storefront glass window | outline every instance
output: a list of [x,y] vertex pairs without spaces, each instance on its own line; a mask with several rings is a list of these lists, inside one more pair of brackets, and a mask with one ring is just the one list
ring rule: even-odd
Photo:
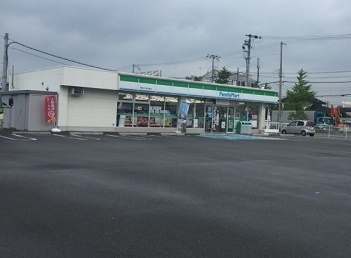
[[204,128],[204,101],[202,101],[198,99],[192,99],[188,98],[187,100],[186,98],[186,102],[190,104],[188,113],[186,117],[187,128]]
[[252,124],[252,128],[257,129],[258,127],[258,116],[259,104],[255,103],[252,103],[248,104],[248,112],[249,122],[250,120]]
[[[153,95],[121,93],[120,93],[118,94],[117,111],[117,118],[116,125],[119,127],[166,127],[176,128],[178,119],[177,115],[178,101],[177,97]],[[187,128],[204,128],[205,122],[204,113],[205,106],[204,101],[197,99],[186,99],[186,102],[190,104],[187,119]]]
[[247,107],[246,103],[240,102],[239,103],[236,110],[236,115],[237,119],[240,119],[242,121],[246,121],[248,120],[247,113]]
[[205,106],[204,101],[197,100],[195,104],[195,111],[194,124],[194,128],[204,128],[205,122],[205,113],[204,115]]
[[165,127],[169,127],[176,128],[177,126],[177,112],[178,98],[174,97],[165,97],[165,109],[160,112],[163,112],[165,116],[164,121],[164,125]]
[[133,121],[135,122],[134,124],[139,127],[148,127],[149,125],[149,104],[145,104],[135,103],[134,110],[134,116],[136,120]]
[[122,102],[118,102],[117,105],[117,123],[116,123],[118,127],[129,127],[133,126],[133,103]]
[[195,99],[186,99],[186,102],[189,103],[189,108],[188,113],[186,117],[186,127],[189,128],[193,128],[194,118],[195,103]]
[[164,125],[164,112],[162,112],[164,109],[164,104],[165,104],[163,96],[158,96],[154,95],[156,96],[150,96],[150,127],[163,127]]
[[149,125],[149,95],[141,94],[135,94],[134,115],[134,120],[133,122],[134,126],[141,127],[148,127]]

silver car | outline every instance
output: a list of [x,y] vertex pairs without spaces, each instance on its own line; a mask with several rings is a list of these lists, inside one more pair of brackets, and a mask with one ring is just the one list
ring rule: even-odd
[[315,134],[315,124],[313,121],[305,120],[295,120],[286,125],[282,127],[281,133],[284,134],[299,134],[303,136],[309,135],[309,136],[313,137]]

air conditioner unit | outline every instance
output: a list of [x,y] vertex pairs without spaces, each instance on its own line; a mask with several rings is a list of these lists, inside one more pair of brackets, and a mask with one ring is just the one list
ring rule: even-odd
[[75,96],[84,95],[84,89],[82,88],[72,88],[71,91],[71,95],[77,95]]

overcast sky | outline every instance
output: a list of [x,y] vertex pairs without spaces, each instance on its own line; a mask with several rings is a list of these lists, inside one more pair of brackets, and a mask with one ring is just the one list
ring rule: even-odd
[[[2,38],[9,32],[10,41],[16,41],[36,49],[80,62],[118,71],[131,72],[134,63],[136,72],[142,71],[163,70],[163,76],[181,78],[192,75],[199,76],[211,70],[211,60],[206,55],[216,55],[221,57],[216,64],[220,69],[225,66],[232,71],[240,70],[245,73],[245,60],[243,56],[242,46],[247,34],[262,36],[252,44],[250,73],[255,79],[257,75],[257,58],[260,58],[260,82],[278,82],[280,59],[280,41],[286,43],[283,48],[283,69],[284,79],[283,96],[287,89],[292,87],[300,69],[306,70],[310,74],[307,78],[320,99],[337,105],[344,101],[351,101],[351,96],[340,97],[344,94],[351,94],[351,80],[351,4],[350,0],[248,0],[244,1],[228,0],[209,1],[205,0],[105,0],[96,1],[85,0],[3,0],[0,9],[0,33]],[[75,64],[38,53],[17,44],[11,44],[9,48],[9,69],[14,65],[16,73],[50,67]],[[272,88],[278,91],[278,83],[271,83]],[[335,97],[326,95],[340,95]]]

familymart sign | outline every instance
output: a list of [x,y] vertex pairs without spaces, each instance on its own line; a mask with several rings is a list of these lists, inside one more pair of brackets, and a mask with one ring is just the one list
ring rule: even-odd
[[221,97],[229,99],[240,99],[240,95],[239,93],[235,93],[225,92],[220,91],[219,93],[219,97]]

